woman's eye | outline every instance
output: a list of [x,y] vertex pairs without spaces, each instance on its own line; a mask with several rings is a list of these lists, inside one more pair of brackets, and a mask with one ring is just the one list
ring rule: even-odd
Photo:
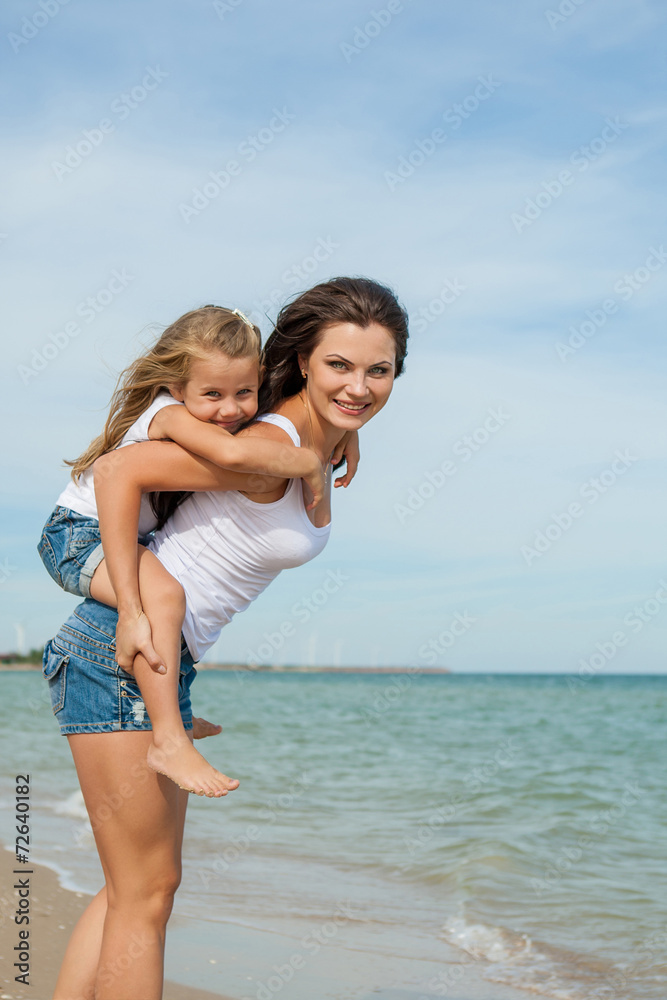
[[330,363],[331,367],[336,367],[345,368],[345,363],[341,361],[333,361],[331,362]]
[[372,373],[378,375],[386,375],[389,371],[389,369],[382,367],[373,367],[371,370]]

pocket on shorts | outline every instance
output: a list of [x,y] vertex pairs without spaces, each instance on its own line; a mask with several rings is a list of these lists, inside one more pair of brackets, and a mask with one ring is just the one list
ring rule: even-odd
[[67,509],[60,506],[56,506],[51,515],[45,524],[45,529],[56,525],[67,517]]
[[48,523],[44,529],[37,545],[37,550],[46,570],[54,581],[62,588],[63,582],[58,566],[58,562],[53,545],[48,533]]
[[101,539],[99,527],[96,525],[86,526],[76,525],[72,533],[69,544],[69,548],[75,559],[77,554],[80,550],[89,548],[95,545],[99,545]]
[[48,681],[52,707],[54,714],[60,712],[64,706],[66,687],[66,669],[69,662],[69,655],[60,650],[51,640],[46,646],[44,651],[42,671],[44,676]]

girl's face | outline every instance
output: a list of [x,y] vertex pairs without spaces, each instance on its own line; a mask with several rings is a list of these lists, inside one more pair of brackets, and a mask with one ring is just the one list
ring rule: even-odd
[[319,343],[308,359],[299,357],[300,368],[307,373],[306,387],[311,404],[319,416],[334,426],[347,431],[359,429],[384,406],[393,388],[396,350],[394,338],[388,330],[376,323],[363,328],[351,323],[338,323],[325,328]]
[[213,423],[233,433],[256,414],[258,408],[259,364],[257,357],[230,358],[222,352],[215,351],[209,354],[206,359],[193,360],[188,381],[183,386],[170,386],[173,397],[184,403],[189,412],[199,420]]

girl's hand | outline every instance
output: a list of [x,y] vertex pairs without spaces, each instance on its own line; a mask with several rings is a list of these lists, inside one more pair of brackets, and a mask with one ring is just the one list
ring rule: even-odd
[[132,613],[120,611],[116,632],[116,661],[126,672],[134,674],[133,665],[135,656],[140,652],[154,671],[160,673],[166,673],[166,668],[154,650],[150,623],[144,612]]
[[360,458],[359,440],[357,431],[350,431],[343,438],[336,448],[332,457],[332,465],[338,464],[344,456],[346,463],[346,470],[345,475],[338,478],[334,481],[334,487],[347,487],[354,477],[357,470]]
[[306,506],[306,510],[312,510],[320,503],[324,496],[325,486],[325,479],[324,470],[319,459],[315,453],[311,452],[313,458],[312,467],[303,477],[312,495],[312,499]]

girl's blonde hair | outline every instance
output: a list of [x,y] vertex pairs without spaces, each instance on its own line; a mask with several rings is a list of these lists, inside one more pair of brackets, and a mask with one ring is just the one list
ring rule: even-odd
[[259,362],[261,347],[261,335],[259,329],[238,312],[222,307],[208,305],[184,314],[166,329],[152,348],[122,372],[111,400],[109,415],[103,431],[76,460],[65,462],[72,467],[71,475],[75,482],[101,455],[114,449],[130,427],[152,403],[160,390],[168,389],[170,385],[184,385],[188,381],[193,360],[206,360],[212,351],[221,351],[231,358],[256,356]]

